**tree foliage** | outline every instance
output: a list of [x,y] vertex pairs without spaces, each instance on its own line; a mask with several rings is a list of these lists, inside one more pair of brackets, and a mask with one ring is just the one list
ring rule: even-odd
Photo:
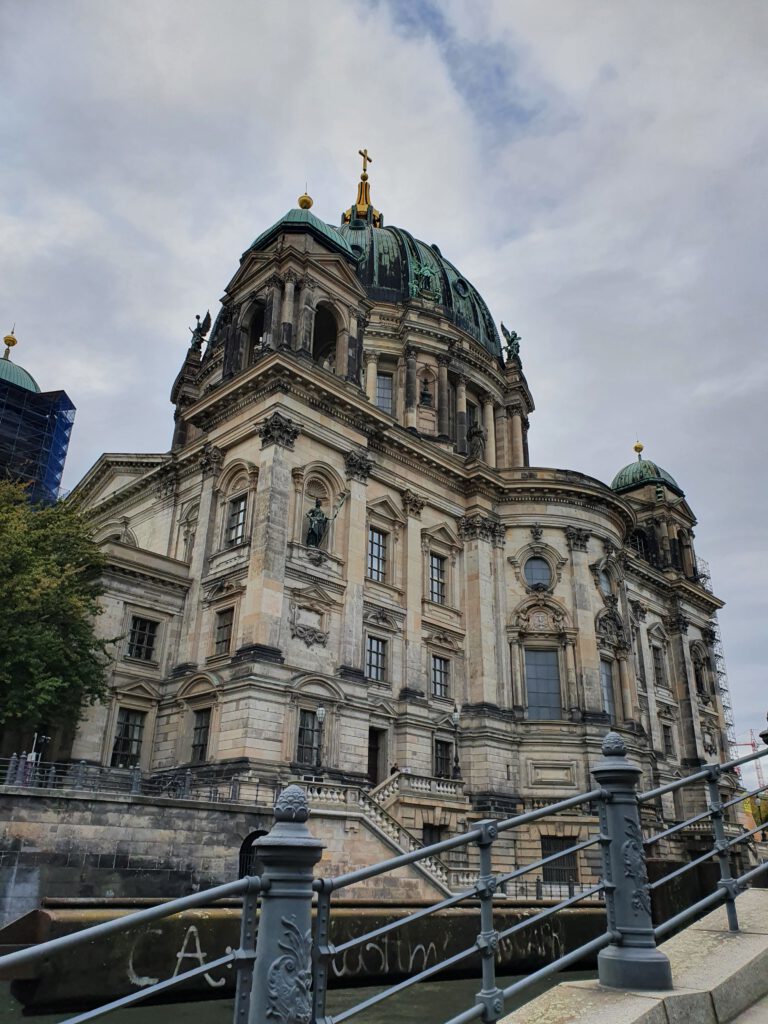
[[0,481],[0,607],[3,621],[0,630],[0,726],[21,723],[64,725],[76,721],[84,704],[92,703],[105,693],[105,674],[111,643],[95,636],[95,621],[100,612],[102,554],[89,537],[87,524],[82,515],[66,503],[40,508],[29,504],[23,486]]

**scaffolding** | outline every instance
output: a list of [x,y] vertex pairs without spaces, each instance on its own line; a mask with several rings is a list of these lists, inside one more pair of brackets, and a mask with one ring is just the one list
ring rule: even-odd
[[[728,755],[730,759],[737,759],[739,743],[736,736],[735,722],[722,642],[718,618],[716,612],[711,618],[713,665],[724,718],[729,749]],[[709,563],[698,556],[696,559],[699,582],[708,592],[713,593]]]
[[57,500],[69,441],[76,409],[64,391],[38,393],[0,379],[0,478],[23,484],[27,487],[30,500],[34,503],[50,504]]

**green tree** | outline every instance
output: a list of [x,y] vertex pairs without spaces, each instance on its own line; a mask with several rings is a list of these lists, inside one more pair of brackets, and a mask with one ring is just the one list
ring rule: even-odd
[[23,486],[0,481],[0,649],[0,725],[11,726],[24,723],[63,726],[76,722],[84,705],[95,702],[105,693],[105,670],[110,660],[109,650],[113,641],[100,640],[95,634],[95,620],[100,613],[101,577],[104,561],[98,547],[89,539],[87,522],[75,508],[64,504],[36,508],[29,503]]

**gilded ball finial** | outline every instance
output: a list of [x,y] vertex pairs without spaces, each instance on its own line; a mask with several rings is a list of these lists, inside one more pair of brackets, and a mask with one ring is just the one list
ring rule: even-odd
[[3,339],[5,344],[7,348],[12,348],[18,343],[12,329]]
[[300,196],[297,201],[299,208],[304,209],[310,209],[313,204],[313,200],[306,192]]
[[633,449],[637,454],[639,459],[641,458],[641,454],[644,449],[644,445],[639,440],[633,445]]

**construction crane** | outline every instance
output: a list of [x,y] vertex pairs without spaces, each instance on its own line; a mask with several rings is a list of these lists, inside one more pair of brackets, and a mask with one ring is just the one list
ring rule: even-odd
[[[753,728],[749,733],[749,741],[737,742],[731,745],[737,748],[742,748],[746,747],[750,748],[755,753],[760,747],[755,730]],[[753,763],[758,783],[761,788],[765,787],[765,779],[762,764],[762,759],[756,759]]]

